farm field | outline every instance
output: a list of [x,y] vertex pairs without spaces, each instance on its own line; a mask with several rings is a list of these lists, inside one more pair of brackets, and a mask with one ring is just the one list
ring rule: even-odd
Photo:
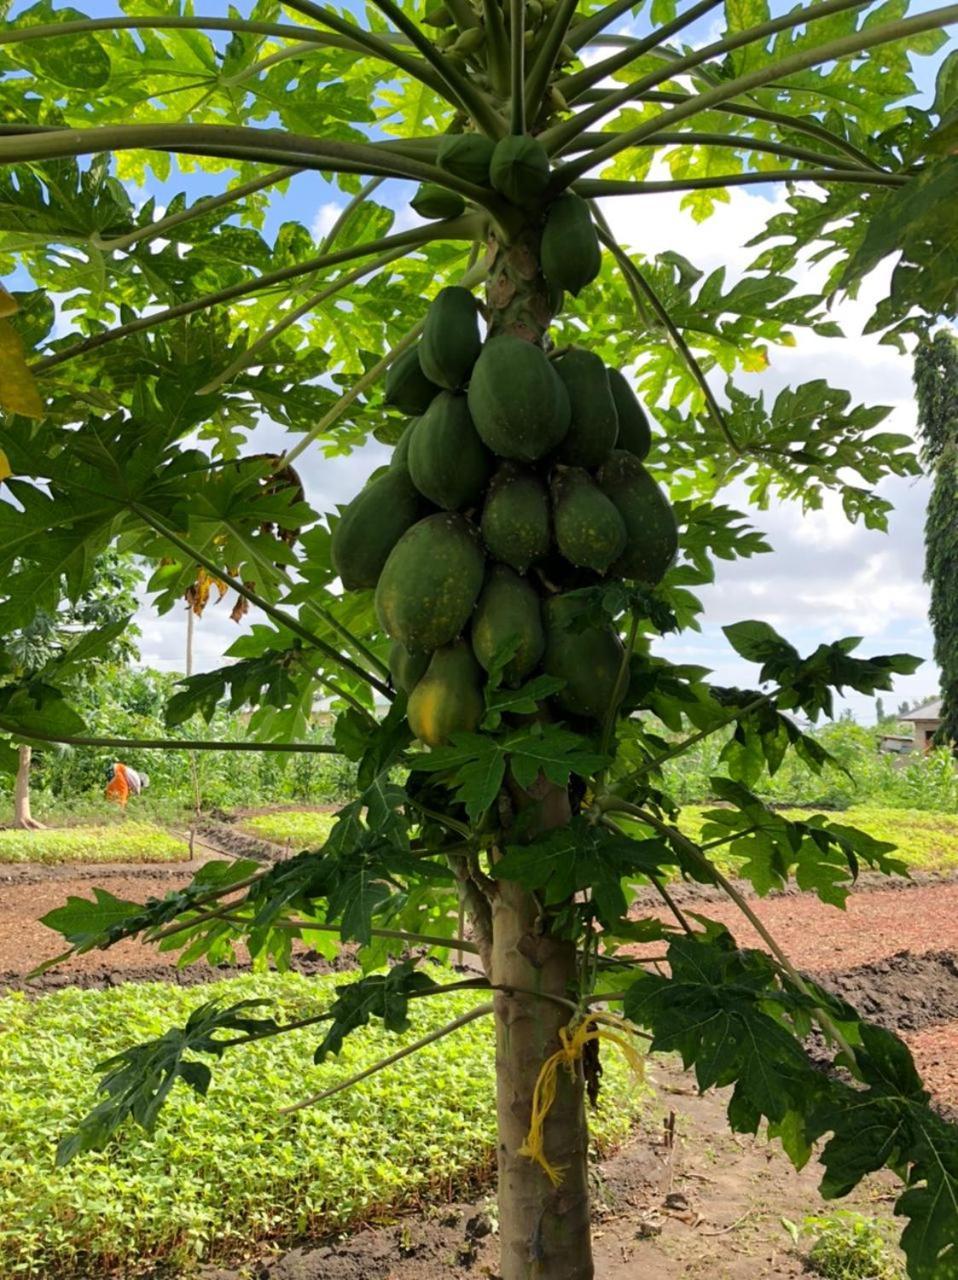
[[[830,821],[858,828],[874,838],[898,846],[894,855],[914,870],[941,871],[958,869],[958,814],[929,810],[886,808],[870,804],[861,804],[839,811],[793,808],[778,810],[784,818],[795,820],[806,820],[818,812]],[[680,827],[696,840],[701,834],[704,814],[716,806],[696,805],[683,808]],[[725,860],[725,867],[734,866],[734,860]]]
[[129,821],[122,823],[79,825],[64,827],[53,827],[36,831],[0,830],[0,865],[30,863],[52,864],[69,863],[142,863],[185,861],[189,856],[188,846],[182,838],[153,823]]
[[[129,1274],[157,1260],[178,1269],[211,1250],[223,1257],[244,1241],[342,1229],[380,1210],[460,1188],[488,1169],[494,1138],[493,1115],[486,1103],[493,1084],[492,1041],[485,1021],[465,1026],[452,1056],[441,1043],[322,1106],[281,1118],[275,1109],[361,1070],[383,1055],[375,1028],[356,1033],[341,1055],[317,1067],[311,1062],[318,1032],[301,1031],[233,1053],[217,1068],[207,1103],[178,1087],[153,1141],[132,1130],[119,1148],[52,1170],[55,1143],[94,1101],[93,1063],[131,1042],[160,1034],[206,999],[267,1001],[271,1015],[282,1021],[309,1016],[331,1003],[337,978],[273,974],[224,980],[201,993],[154,982],[102,991],[64,990],[35,1001],[16,995],[0,999],[0,1125],[5,1137],[0,1162],[0,1274]],[[627,1085],[626,1071],[616,1062],[606,1075],[607,1102],[595,1126],[600,1143],[623,1137],[643,1098]],[[392,1047],[429,1032],[478,1003],[468,992],[417,1004],[410,1032]],[[236,1106],[243,1105],[246,1121],[239,1136],[233,1118]],[[436,982],[454,980],[455,975],[433,968]]]
[[[846,810],[824,813],[829,820],[857,827],[876,839],[898,844],[896,856],[916,870],[943,871],[958,868],[958,814],[927,810],[884,808],[870,804],[853,806]],[[315,808],[308,810],[291,809],[241,817],[241,829],[261,838],[279,843],[290,841],[293,848],[319,845],[328,834],[332,820],[330,813]],[[683,807],[679,826],[695,839],[700,835],[705,814],[716,805],[700,804]],[[795,808],[780,810],[784,818],[805,819],[822,810]],[[734,866],[734,861],[728,860],[726,866]]]
[[243,816],[240,823],[243,830],[260,838],[282,844],[289,841],[296,849],[320,844],[325,840],[333,824],[333,814],[325,806],[323,812],[318,809],[300,810],[293,809]]
[[[5,1196],[21,1178],[35,1190],[0,1213],[0,1263],[38,1277],[53,1263],[65,1277],[91,1242],[118,1266],[126,1248],[146,1264],[160,1258],[188,1274],[194,1258],[209,1259],[205,1280],[242,1280],[235,1251],[259,1249],[265,1274],[314,1280],[425,1280],[472,1275],[494,1256],[495,1238],[483,1236],[488,1206],[481,1175],[488,1172],[493,1131],[483,1110],[491,1084],[491,1044],[482,1023],[471,1025],[451,1056],[438,1045],[430,1058],[376,1077],[362,1094],[346,1094],[328,1109],[280,1119],[275,1107],[356,1069],[377,1052],[374,1036],[354,1042],[344,1057],[316,1068],[309,1061],[311,1045],[288,1036],[227,1060],[207,1104],[182,1091],[153,1143],[137,1134],[116,1152],[50,1175],[55,1138],[88,1106],[95,1080],[87,1068],[107,1051],[169,1025],[211,995],[277,997],[284,1014],[320,1004],[339,979],[321,957],[301,954],[294,975],[227,976],[204,963],[177,971],[174,958],[132,942],[77,958],[39,980],[24,980],[28,969],[52,953],[53,936],[36,919],[71,894],[88,895],[94,883],[137,901],[187,881],[197,864],[117,866],[114,852],[109,864],[18,865],[0,869],[0,988],[1,1054],[26,1056],[26,1073],[0,1072],[2,1125],[13,1137],[0,1178]],[[623,1280],[639,1266],[658,1278],[725,1275],[731,1280],[800,1276],[808,1239],[795,1246],[781,1219],[799,1224],[817,1200],[815,1164],[796,1174],[777,1150],[728,1133],[721,1094],[696,1097],[689,1078],[672,1062],[655,1062],[637,1114],[624,1102],[625,1070],[607,1057],[600,1136],[622,1139],[632,1119],[640,1122],[631,1139],[596,1165],[598,1274],[606,1280]],[[904,1035],[941,1103],[958,1107],[958,886],[949,875],[954,818],[923,813],[928,822],[910,828],[916,883],[875,889],[870,881],[848,899],[845,928],[836,930],[836,909],[797,892],[751,901],[759,919],[776,933],[797,965]],[[263,841],[320,843],[330,820],[324,812],[292,811],[244,816],[233,826]],[[226,1159],[217,1090],[241,1094],[248,1114],[242,1185],[237,1184]],[[758,940],[732,908],[690,883],[673,888],[682,905],[728,923],[746,946]],[[891,1181],[879,1176],[852,1201],[855,1211],[885,1221],[890,1211]],[[175,1179],[180,1207],[161,1222],[148,1207]],[[94,1225],[80,1207],[102,1204],[111,1187],[111,1217]],[[872,833],[905,826],[900,813],[876,811]],[[189,1120],[195,1163],[168,1123]],[[47,1102],[50,1071],[71,1083],[55,1104]],[[660,1134],[670,1111],[676,1115],[678,1145],[668,1149]],[[408,1155],[409,1138],[426,1117],[422,1151]],[[312,1135],[336,1133],[334,1161]],[[460,1006],[451,1000],[431,1015],[441,1022]],[[391,1152],[389,1132],[404,1134],[403,1152]],[[29,1149],[20,1142],[25,1127],[42,1138]],[[865,814],[844,817],[867,826]]]

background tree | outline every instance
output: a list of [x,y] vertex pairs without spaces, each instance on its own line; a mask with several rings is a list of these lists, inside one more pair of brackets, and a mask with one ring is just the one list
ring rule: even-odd
[[941,330],[917,348],[915,359],[915,382],[923,447],[923,459],[934,480],[925,523],[925,577],[931,588],[930,617],[934,635],[934,656],[941,669],[942,721],[935,738],[943,745],[958,744],[958,342],[952,332]]
[[[63,603],[54,611],[38,610],[26,625],[6,638],[5,646],[7,661],[3,682],[19,687],[42,683],[49,667],[56,670],[74,696],[78,696],[77,684],[112,679],[112,669],[139,659],[136,638],[141,634],[130,618],[137,606],[136,589],[142,577],[130,560],[110,550],[96,558],[90,578],[77,600],[70,600],[65,591]],[[30,799],[31,745],[24,743],[17,748],[17,768],[14,786],[14,825],[33,829],[41,825],[32,817]]]
[[[896,343],[956,307],[955,58],[943,63],[934,105],[915,108],[911,58],[940,49],[958,5],[903,16],[901,6],[827,0],[772,17],[764,5],[655,3],[647,37],[616,30],[632,3],[454,1],[432,8],[375,0],[363,19],[307,0],[263,1],[246,15],[126,14],[93,19],[32,9],[2,32],[0,254],[30,276],[3,318],[0,440],[18,507],[0,510],[1,625],[22,627],[59,597],[63,562],[70,596],[83,592],[92,549],[115,543],[151,560],[156,607],[173,608],[203,566],[265,615],[231,649],[232,664],[188,679],[166,708],[172,726],[221,702],[255,706],[250,732],[263,750],[330,750],[302,740],[315,696],[331,697],[338,713],[334,749],[356,762],[358,785],[324,846],[269,869],[222,863],[161,903],[75,902],[46,918],[79,951],[131,936],[178,938],[193,956],[225,957],[242,937],[255,955],[287,963],[292,940],[334,930],[359,944],[364,974],[318,1015],[320,1059],[371,1018],[400,1029],[415,1001],[441,994],[417,948],[474,952],[482,973],[461,983],[491,996],[440,1033],[493,1014],[498,1038],[499,1210],[503,1280],[579,1280],[591,1276],[585,1098],[599,1041],[680,1052],[702,1086],[733,1085],[729,1122],[746,1132],[766,1121],[799,1165],[826,1134],[824,1193],[839,1196],[884,1163],[901,1173],[910,1274],[940,1280],[954,1264],[958,1170],[956,1134],[930,1109],[906,1046],[801,977],[709,853],[724,848],[762,893],[794,877],[828,901],[841,903],[861,863],[894,871],[890,848],[824,817],[797,824],[766,808],[750,788],[791,750],[819,768],[828,757],[796,721],[833,713],[835,690],[884,691],[916,662],[902,655],[860,659],[850,638],[803,655],[762,621],[725,628],[732,648],[757,666],[760,689],[726,689],[652,651],[661,634],[697,624],[696,585],[712,580],[715,560],[767,549],[720,491],[739,478],[759,508],[775,494],[814,507],[835,491],[849,517],[882,528],[889,507],[874,491],[883,475],[916,473],[910,438],[877,429],[887,413],[817,379],[765,401],[735,381],[806,331],[835,334],[826,301],[898,254],[890,289],[870,324]],[[468,410],[499,457],[517,450],[532,419],[556,439],[521,444],[557,514],[624,477],[600,472],[629,420],[633,462],[618,463],[659,512],[658,565],[618,561],[625,517],[606,493],[604,559],[571,515],[528,581],[550,615],[575,591],[551,655],[518,678],[515,642],[485,647],[484,677],[474,671],[475,629],[461,636],[486,566],[475,526],[488,477],[451,496],[472,428],[456,395],[469,383]],[[375,503],[344,562],[357,505],[318,522],[288,468],[310,446],[343,453],[373,436],[392,445],[442,386],[455,444],[419,456],[419,427],[381,484],[448,508],[463,574],[428,553],[384,583],[376,555],[397,554],[433,515],[398,537],[399,500]],[[629,253],[608,227],[603,201],[678,189],[699,219],[736,184],[789,184],[751,269],[733,283],[674,254]],[[205,1093],[211,1054],[286,1029],[247,1009],[203,1007],[183,1026],[110,1062],[100,1104],[60,1146],[61,1160],[106,1142],[129,1115],[149,1126],[177,1078]],[[573,438],[556,371],[571,347],[634,377],[655,415],[654,443],[626,379],[601,454],[560,472],[547,448]],[[715,809],[700,846],[680,833],[660,765],[730,726]],[[0,691],[0,729],[25,740],[91,741],[53,671],[44,687]],[[722,887],[762,936],[768,951],[739,948],[727,929],[686,919],[665,885],[677,873]],[[305,227],[266,214],[303,172],[333,175],[350,200],[319,246]],[[173,174],[230,172],[205,199],[134,200],[131,186]],[[243,451],[246,433],[264,414],[299,437],[278,460]],[[395,233],[385,184],[412,180],[424,224]],[[832,264],[824,290],[802,296],[789,273],[809,255]],[[670,922],[630,911],[638,879],[658,887]],[[821,1072],[802,1047],[813,1023],[846,1074]],[[436,650],[425,675],[390,645],[407,631],[415,650]],[[651,940],[667,947],[668,977],[629,950]],[[55,333],[52,296],[68,296],[73,333]],[[525,569],[528,544],[515,533],[501,544]],[[703,43],[691,27],[706,15],[723,30]],[[471,921],[469,939],[452,938],[460,903]],[[427,571],[439,582],[435,599],[420,598]],[[569,660],[585,644],[603,661]]]

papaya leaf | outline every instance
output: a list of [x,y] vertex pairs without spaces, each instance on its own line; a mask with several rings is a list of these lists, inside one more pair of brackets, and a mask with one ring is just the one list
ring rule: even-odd
[[887,1165],[904,1177],[907,1187],[895,1204],[895,1212],[910,1219],[900,1239],[908,1261],[908,1274],[920,1280],[945,1280],[958,1274],[958,1256],[954,1226],[958,1210],[958,1127],[945,1121],[931,1109],[908,1047],[888,1031],[863,1023],[860,1027],[861,1048],[856,1055],[864,1087],[856,1088],[835,1084],[831,1095],[809,1117],[809,1132],[813,1138],[832,1133],[820,1156],[825,1171],[820,1190],[829,1199],[847,1194],[868,1174]]
[[705,812],[701,839],[721,843],[727,855],[743,859],[738,872],[751,882],[760,896],[784,887],[792,873],[800,889],[816,893],[823,901],[842,907],[859,873],[860,860],[885,874],[907,874],[907,865],[888,856],[895,846],[817,814],[806,821],[793,821],[772,810],[740,783],[725,777],[710,778],[710,789],[716,798],[733,807]]
[[40,922],[63,936],[72,946],[81,952],[106,943],[122,936],[129,936],[128,931],[132,922],[141,919],[144,908],[142,904],[120,899],[106,890],[95,886],[93,901],[70,894],[65,905],[52,910],[42,917]]
[[487,684],[485,691],[486,711],[480,727],[491,732],[500,728],[504,713],[531,715],[537,712],[540,703],[550,696],[558,692],[566,682],[558,677],[539,675],[515,689],[498,687],[494,688]]
[[[60,37],[18,46],[18,60],[35,71],[37,75],[69,88],[93,91],[100,88],[110,79],[111,67],[109,55],[93,34]],[[15,25],[28,26],[81,19],[85,16],[78,10],[68,7],[55,8],[48,0],[41,1],[18,13]]]
[[211,1080],[210,1067],[186,1054],[205,1053],[220,1057],[225,1047],[217,1032],[231,1031],[253,1036],[280,1030],[274,1019],[251,1017],[250,1012],[270,1004],[268,1000],[243,1000],[223,1009],[221,1002],[209,1001],[195,1009],[183,1027],[170,1029],[163,1036],[125,1050],[98,1064],[98,1070],[105,1072],[98,1091],[106,1096],[79,1124],[76,1130],[62,1139],[57,1147],[56,1164],[61,1167],[83,1152],[103,1149],[113,1135],[129,1117],[149,1133],[153,1133],[160,1110],[178,1078],[203,1097],[207,1093]]
[[386,1030],[394,1032],[404,1031],[409,1027],[408,1006],[410,995],[435,989],[436,985],[430,977],[415,967],[416,961],[407,960],[389,970],[385,975],[375,974],[336,988],[337,998],[327,1011],[332,1024],[314,1053],[314,1062],[321,1063],[330,1055],[339,1053],[347,1035],[354,1030],[369,1023],[371,1018],[380,1018]]
[[896,279],[908,278],[908,289],[921,297],[923,310],[931,316],[958,310],[958,290],[955,283],[958,269],[958,229],[947,211],[958,201],[958,156],[947,156],[928,166],[905,185],[884,193],[868,220],[867,229],[861,244],[846,264],[839,286],[847,289],[867,275],[889,254],[901,253],[902,259],[893,276],[892,289],[896,289]]
[[116,898],[106,890],[93,888],[94,901],[70,895],[64,907],[56,908],[42,917],[42,923],[62,936],[80,953],[96,948],[104,949],[118,941],[157,929],[194,909],[196,900],[228,891],[229,887],[259,869],[259,864],[245,859],[230,861],[210,861],[199,869],[189,884],[158,899],[152,898],[145,903],[135,903]]
[[834,711],[833,691],[842,692],[847,688],[866,695],[891,689],[894,675],[913,673],[921,663],[921,659],[905,654],[886,655],[863,659],[850,656],[861,641],[861,637],[848,637],[830,644],[822,644],[806,658],[801,658],[796,649],[776,633],[770,625],[761,621],[747,621],[724,626],[723,631],[735,651],[748,660],[762,663],[759,679],[763,682],[775,681],[781,685],[776,701],[780,709],[799,709],[814,720],[821,714],[831,717]]
[[85,723],[79,714],[69,706],[61,689],[40,679],[33,679],[18,685],[12,684],[0,689],[0,727],[5,732],[29,738],[32,730],[45,735],[76,736],[84,731]]
[[755,1132],[761,1117],[780,1122],[792,1111],[805,1112],[825,1088],[824,1078],[819,1078],[788,1025],[789,1010],[796,998],[780,988],[772,961],[763,952],[735,949],[727,933],[712,942],[684,936],[674,938],[668,948],[669,977],[644,972],[627,989],[624,1004],[627,1017],[653,1032],[652,1051],[679,1051],[686,1068],[693,1067],[700,1090],[734,1084],[728,1112],[734,1129]]
[[662,875],[665,868],[676,863],[675,856],[664,842],[658,839],[638,841],[593,825],[584,818],[576,818],[568,826],[554,830],[526,845],[508,845],[504,856],[494,864],[493,871],[497,878],[516,881],[528,889],[540,893],[546,906],[561,904],[582,890],[591,887],[596,919],[608,930],[616,932],[628,908],[622,882],[626,876],[647,874]]
[[452,745],[411,757],[410,768],[415,771],[450,773],[456,795],[465,806],[471,819],[477,820],[494,801],[502,786],[508,764],[520,786],[528,789],[541,774],[559,786],[567,784],[571,774],[587,777],[605,764],[607,758],[593,751],[588,740],[580,735],[555,725],[534,724],[515,731],[502,738],[491,738],[480,734],[458,733],[452,734]]

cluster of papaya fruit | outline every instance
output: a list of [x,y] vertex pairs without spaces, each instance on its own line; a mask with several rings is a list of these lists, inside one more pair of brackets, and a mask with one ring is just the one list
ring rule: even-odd
[[[547,199],[551,173],[548,154],[542,144],[531,135],[509,135],[495,142],[479,133],[461,133],[442,136],[436,160],[442,170],[474,185],[493,190],[520,209],[528,210],[546,202],[542,227],[540,254],[543,274],[554,290],[555,311],[563,290],[576,294],[598,274],[602,252],[587,203],[573,192],[566,192],[551,200]],[[462,195],[433,182],[421,185],[410,204],[424,218],[451,218],[463,213],[467,204]]]
[[[393,643],[390,664],[394,685],[408,695],[409,726],[426,745],[442,745],[455,731],[477,729],[484,710],[483,681],[505,661],[501,678],[516,687],[540,670],[565,681],[555,700],[564,717],[601,722],[612,704],[622,663],[623,649],[615,628],[583,619],[580,589],[615,577],[653,586],[661,580],[677,552],[677,529],[669,501],[642,464],[652,444],[648,421],[626,378],[594,354],[577,346],[552,352],[506,328],[481,338],[479,303],[469,290],[456,286],[443,289],[428,308],[420,341],[397,357],[386,375],[385,400],[411,418],[387,465],[344,510],[332,534],[333,565],[346,590],[375,589],[378,618]],[[599,269],[599,247],[587,205],[571,193],[543,203],[540,264],[550,295],[579,290]],[[444,161],[484,154],[490,179],[514,204],[530,199],[530,178],[541,202],[548,178],[548,161],[533,138],[483,139],[461,135],[448,141]]]
[[610,575],[651,585],[660,581],[677,551],[676,525],[669,502],[642,464],[651,444],[648,422],[626,379],[591,353],[574,347],[551,358],[537,345],[503,332],[481,343],[477,302],[469,291],[455,286],[441,291],[429,309],[421,341],[391,365],[386,388],[387,401],[413,415],[388,464],[346,508],[333,532],[333,564],[347,590],[375,588],[378,617],[393,643],[390,665],[395,685],[409,695],[408,714],[412,729],[425,744],[440,745],[456,730],[475,730],[483,713],[482,675],[515,642],[503,678],[516,686],[539,669],[566,680],[557,703],[569,715],[600,720],[609,709],[622,659],[621,641],[612,627],[575,627],[578,598],[568,593]]

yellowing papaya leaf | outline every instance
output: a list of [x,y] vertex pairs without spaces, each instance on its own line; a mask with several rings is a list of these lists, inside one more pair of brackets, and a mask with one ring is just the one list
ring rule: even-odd
[[206,569],[201,566],[197,570],[196,579],[187,590],[185,596],[188,606],[197,617],[202,616],[210,597],[211,589],[215,586],[218,592],[217,603],[222,600],[228,588],[224,582],[208,573]]
[[0,318],[0,408],[34,418],[43,417],[44,408],[32,374],[27,366],[23,344],[19,335],[7,318]]
[[6,318],[18,312],[19,306],[16,300],[6,289],[1,283],[0,286],[0,318]]
[[6,479],[14,475],[7,456],[3,450],[0,450],[0,484]]
[[743,352],[741,360],[743,369],[747,372],[761,372],[768,368],[769,364],[767,350],[763,348],[755,348]]

